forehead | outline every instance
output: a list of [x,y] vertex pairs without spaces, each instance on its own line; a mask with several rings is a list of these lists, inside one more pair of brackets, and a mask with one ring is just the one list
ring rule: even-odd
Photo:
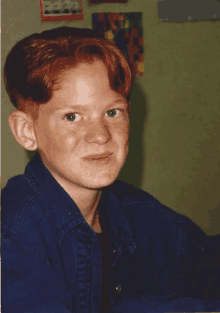
[[96,85],[100,90],[110,88],[110,85],[108,76],[108,72],[105,65],[101,61],[97,61],[91,64],[85,63],[80,64],[76,67],[66,71],[59,77],[58,83],[55,90],[63,90],[64,92],[68,89],[74,89],[79,92],[81,89],[85,92],[90,89],[91,93]]
[[48,103],[48,110],[50,106],[51,111],[64,108],[68,106],[87,106],[88,108],[91,103],[93,107],[98,106],[104,106],[115,101],[120,100],[126,102],[125,98],[111,89],[108,76],[108,72],[104,64],[100,61],[95,62],[90,64],[86,63],[81,64],[74,68],[68,70],[62,73],[59,78],[56,85],[54,87],[52,99]]

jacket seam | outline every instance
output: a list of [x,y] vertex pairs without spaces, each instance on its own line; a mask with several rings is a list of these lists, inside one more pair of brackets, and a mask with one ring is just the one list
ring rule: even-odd
[[4,238],[5,241],[11,244],[16,246],[18,248],[24,253],[29,256],[34,256],[36,258],[43,260],[47,260],[47,258],[42,254],[37,253],[33,248],[29,248],[29,246],[26,246],[22,245],[15,241],[11,241],[13,240],[10,238]]
[[25,218],[28,214],[32,205],[40,196],[41,195],[36,195],[38,196],[27,197],[24,202],[24,203],[20,209],[11,228],[11,231],[10,230],[9,233],[11,232],[11,236],[12,241],[14,241],[16,240],[18,236],[22,225]]

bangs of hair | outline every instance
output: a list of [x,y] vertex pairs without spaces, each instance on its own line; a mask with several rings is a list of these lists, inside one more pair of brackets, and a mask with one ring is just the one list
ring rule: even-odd
[[48,102],[52,97],[53,91],[59,84],[65,72],[76,67],[82,63],[90,64],[98,60],[102,61],[106,67],[111,88],[125,97],[128,98],[130,94],[132,83],[132,76],[129,64],[122,52],[112,43],[102,38],[65,37],[61,37],[54,39],[35,38],[33,35],[21,41],[11,50],[5,63],[4,74],[5,85],[11,101],[17,108],[22,110],[28,107],[25,104],[28,100],[29,106],[36,104],[42,104]]

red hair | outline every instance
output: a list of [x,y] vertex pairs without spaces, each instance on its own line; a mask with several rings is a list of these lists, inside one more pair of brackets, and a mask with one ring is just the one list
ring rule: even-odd
[[101,60],[105,65],[108,71],[108,75],[111,88],[125,97],[128,98],[130,94],[132,83],[131,69],[125,56],[114,44],[103,38],[94,31],[87,29],[81,29],[66,27],[61,27],[27,37],[17,43],[7,57],[4,69],[4,75],[5,85],[11,101],[16,108],[25,111],[31,111],[39,105],[47,102],[51,99],[55,85],[59,84],[59,79],[64,72],[76,67],[81,63],[92,63],[96,60]]

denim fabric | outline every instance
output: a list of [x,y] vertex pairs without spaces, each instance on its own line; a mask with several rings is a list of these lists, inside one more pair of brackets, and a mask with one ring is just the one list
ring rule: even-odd
[[[102,262],[100,244],[96,234],[87,223],[74,202],[43,165],[38,154],[27,166],[24,175],[17,176],[9,180],[6,187],[2,191],[2,312],[9,313],[45,312],[62,313],[99,313],[101,305]],[[104,189],[98,207],[100,218],[105,228],[110,246],[109,257],[110,263],[108,275],[109,294],[112,306],[111,310],[124,310],[134,312],[147,312],[152,309],[159,312],[163,304],[167,305],[170,311],[181,303],[182,299],[195,298],[185,302],[191,304],[193,312],[195,305],[211,305],[211,299],[218,306],[220,297],[219,236],[207,237],[202,230],[189,219],[164,206],[148,193],[120,181],[117,181]],[[165,303],[157,302],[157,297],[165,297]]]
[[220,300],[213,300],[209,301],[205,300],[201,300],[192,298],[182,297],[178,299],[172,300],[159,297],[155,297],[154,299],[150,298],[130,299],[125,299],[118,305],[114,308],[107,312],[110,313],[139,313],[139,312],[143,313],[164,312],[220,312]]

